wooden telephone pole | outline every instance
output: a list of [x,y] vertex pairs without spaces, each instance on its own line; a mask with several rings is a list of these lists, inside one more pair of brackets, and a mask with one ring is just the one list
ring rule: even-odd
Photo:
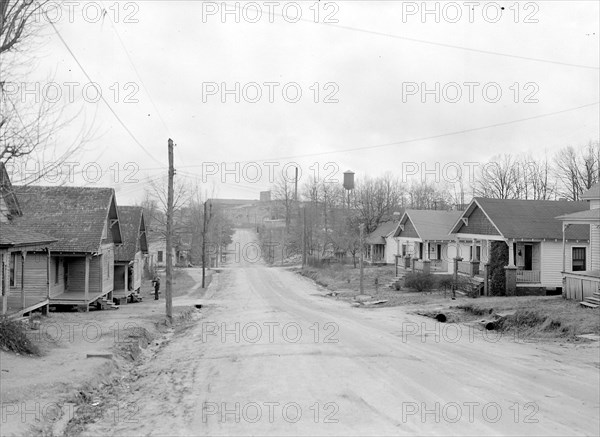
[[206,238],[207,224],[210,219],[208,215],[212,213],[212,204],[210,204],[210,212],[207,213],[207,201],[205,201],[204,204],[203,230],[202,253],[202,288],[205,289],[205,279],[206,257]]
[[173,262],[172,258],[173,220],[173,213],[174,191],[173,187],[174,181],[174,176],[175,172],[174,167],[173,141],[169,138],[168,143],[168,158],[169,162],[168,183],[167,212],[167,224],[166,247],[166,290],[165,294],[166,298],[166,315],[169,322],[172,322],[172,274]]
[[363,269],[364,245],[363,236],[364,238],[364,224],[359,224],[360,236],[360,286],[360,293],[362,296],[364,289],[363,285],[364,283],[364,279],[363,275],[364,273]]

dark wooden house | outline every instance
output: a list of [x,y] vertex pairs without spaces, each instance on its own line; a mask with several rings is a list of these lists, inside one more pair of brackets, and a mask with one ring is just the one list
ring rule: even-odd
[[124,206],[118,207],[119,219],[123,244],[116,247],[114,266],[114,285],[113,298],[119,298],[126,297],[134,292],[139,292],[141,286],[143,275],[144,259],[148,252],[148,247],[146,235],[146,228],[144,219],[143,208],[136,206]]
[[103,297],[110,299],[114,288],[114,267],[115,245],[120,245],[122,241],[114,189],[110,188],[82,187],[52,187],[26,186],[14,188],[23,211],[22,223],[31,231],[44,233],[57,240],[52,246],[49,264],[49,296],[50,304],[74,305],[87,305]]

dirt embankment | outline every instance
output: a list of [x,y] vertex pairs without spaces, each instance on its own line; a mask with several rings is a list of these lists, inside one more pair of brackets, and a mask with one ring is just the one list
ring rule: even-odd
[[197,285],[202,273],[191,269],[177,279],[174,288],[173,323],[166,324],[164,290],[158,302],[154,300],[149,283],[142,287],[143,302],[123,305],[117,310],[82,312],[52,312],[46,317],[41,317],[38,329],[25,329],[26,334],[40,350],[40,356],[35,357],[0,350],[0,362],[2,383],[0,389],[1,408],[1,435],[77,435],[86,424],[105,416],[109,410],[121,415],[132,414],[131,406],[114,404],[112,393],[136,375],[136,368],[144,361],[153,357],[173,336],[195,322],[199,310],[189,303],[203,296],[205,291]]

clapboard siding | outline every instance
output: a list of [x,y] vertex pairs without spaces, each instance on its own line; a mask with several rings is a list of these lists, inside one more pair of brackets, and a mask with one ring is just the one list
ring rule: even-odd
[[[597,225],[591,225],[591,242],[590,247],[591,247],[589,256],[590,258],[590,269],[596,271],[600,271],[600,227]],[[600,214],[600,210],[598,210],[599,215]]]
[[[541,281],[543,286],[551,288],[562,286],[563,251],[562,242],[551,242],[547,241],[542,243],[541,252],[542,265],[541,274]],[[572,266],[572,249],[575,247],[586,247],[587,268],[590,269],[590,250],[589,245],[582,243],[569,243],[566,244],[565,262],[566,270],[571,272]]]
[[[30,253],[26,255],[24,266],[24,291],[27,296],[34,296],[47,297],[47,256],[44,254],[36,254]],[[21,288],[22,272],[21,257],[20,253],[17,253],[17,260],[15,268],[15,285],[11,288],[11,293],[20,292]]]
[[457,233],[462,233],[480,235],[492,235],[499,236],[499,233],[481,209],[478,206],[473,209],[472,213],[468,217],[468,225],[463,224],[460,228]]
[[2,196],[0,196],[0,223],[8,223],[9,221],[7,217],[8,213],[9,215],[9,210]]
[[133,290],[139,290],[141,287],[143,272],[143,254],[140,250],[135,256],[133,268],[133,282],[132,286]]
[[69,259],[68,263],[68,267],[67,290],[69,292],[85,292],[85,258],[81,257],[83,258]]
[[[65,277],[65,270],[66,262],[65,258],[52,256],[51,259],[51,269],[50,296],[51,298],[59,295],[66,291],[65,284],[66,286]],[[58,265],[58,276],[56,271]]]
[[419,238],[419,236],[415,227],[409,217],[404,224],[404,230],[400,230],[400,236],[408,238]]
[[[101,288],[94,287],[94,292],[99,292],[104,293],[114,291],[114,244],[110,244],[106,245],[103,245],[101,249],[101,256],[96,258],[101,258],[99,263],[100,265],[100,269],[99,276],[100,280],[95,283],[101,287]],[[92,283],[91,278],[90,281]]]

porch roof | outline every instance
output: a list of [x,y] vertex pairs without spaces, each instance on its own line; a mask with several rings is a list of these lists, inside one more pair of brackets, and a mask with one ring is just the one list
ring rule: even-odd
[[365,240],[367,244],[386,244],[385,238],[393,232],[396,228],[397,222],[392,221],[388,221],[380,224],[372,233],[367,236],[366,240]]
[[566,223],[579,224],[595,224],[600,223],[600,209],[590,209],[592,210],[581,211],[576,213],[564,215],[556,217],[557,220],[560,220]]
[[38,246],[55,242],[57,240],[46,235],[30,231],[30,230],[15,223],[0,223],[0,247],[23,247]]
[[[453,239],[448,233],[451,227],[461,215],[462,211],[427,210],[406,210],[399,223],[403,224],[410,220],[420,238],[424,241],[449,241]],[[397,229],[394,236],[398,236],[402,233]]]

